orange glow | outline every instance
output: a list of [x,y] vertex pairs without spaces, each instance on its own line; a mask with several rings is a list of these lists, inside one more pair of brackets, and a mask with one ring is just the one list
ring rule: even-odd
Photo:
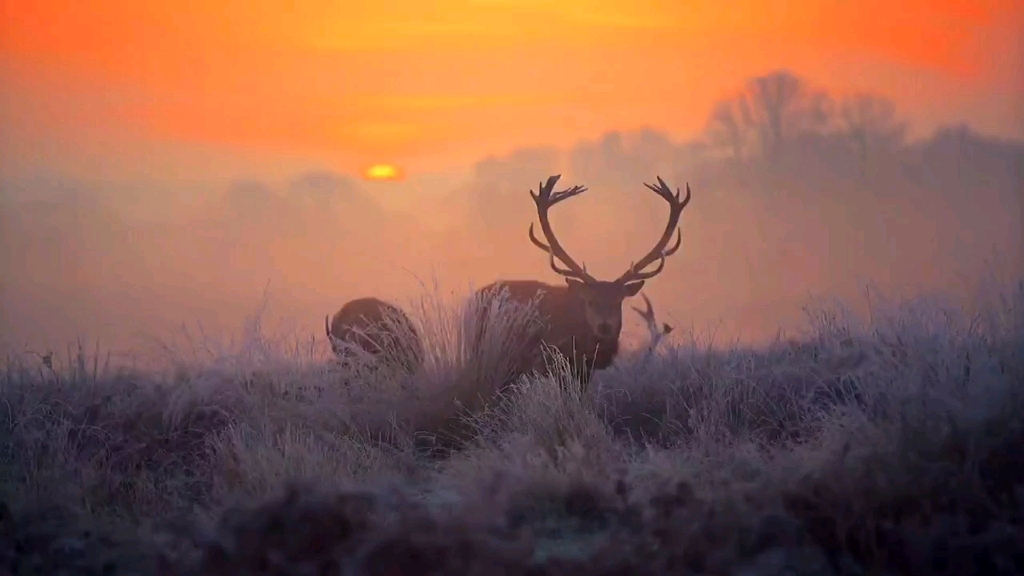
[[369,180],[397,180],[401,178],[401,173],[395,166],[388,164],[376,164],[367,168],[364,172],[364,177]]
[[[22,91],[26,109],[8,113],[29,130],[93,130],[97,126],[155,140],[222,144],[280,151],[311,151],[342,158],[352,170],[386,156],[408,167],[440,162],[465,165],[485,154],[499,154],[524,145],[564,145],[611,130],[653,126],[681,136],[700,131],[715,100],[735,90],[746,77],[785,66],[822,88],[856,88],[889,94],[905,109],[932,123],[939,116],[977,115],[997,129],[1014,123],[994,118],[988,96],[1006,99],[1024,70],[1018,38],[1024,33],[1024,5],[1012,0],[861,2],[744,0],[724,5],[717,1],[507,0],[399,0],[387,3],[259,0],[246,3],[211,0],[181,8],[180,2],[120,0],[16,0],[3,2],[0,14],[0,85]],[[87,92],[96,105],[68,106],[69,89]],[[944,90],[960,90],[954,100]]]

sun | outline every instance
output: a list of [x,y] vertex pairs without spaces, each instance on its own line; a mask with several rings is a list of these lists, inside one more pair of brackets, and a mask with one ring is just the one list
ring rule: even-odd
[[401,178],[401,174],[398,168],[390,164],[374,164],[366,169],[364,172],[364,177],[369,180],[396,180]]

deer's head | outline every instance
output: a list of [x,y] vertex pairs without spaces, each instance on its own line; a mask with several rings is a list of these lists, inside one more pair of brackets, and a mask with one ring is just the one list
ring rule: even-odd
[[[686,185],[686,195],[682,199],[680,191],[673,192],[659,176],[657,185],[645,184],[647,188],[655,192],[669,204],[669,220],[661,237],[656,244],[643,258],[632,264],[619,278],[609,281],[597,280],[586,271],[586,267],[578,264],[571,258],[558,241],[550,225],[548,211],[553,205],[587,191],[585,187],[579,185],[563,191],[554,192],[553,187],[561,176],[555,175],[548,178],[547,182],[539,185],[539,191],[531,194],[537,207],[540,224],[546,243],[538,239],[531,224],[529,234],[531,242],[548,254],[551,268],[566,279],[570,293],[574,295],[582,305],[587,323],[593,334],[604,340],[618,340],[622,325],[622,306],[625,299],[637,295],[646,281],[663,271],[666,258],[679,250],[681,243],[681,234],[678,229],[679,217],[691,198],[690,187]],[[656,262],[657,266],[653,270],[643,271]],[[674,232],[677,240],[669,247]]]

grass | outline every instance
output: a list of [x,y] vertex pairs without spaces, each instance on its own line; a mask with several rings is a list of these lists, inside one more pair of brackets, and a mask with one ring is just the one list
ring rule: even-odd
[[424,344],[424,363],[414,374],[397,365],[331,364],[323,346],[264,335],[257,315],[234,345],[167,348],[165,369],[118,369],[81,345],[63,357],[25,355],[9,358],[0,385],[0,560],[8,573],[129,574],[988,574],[1024,572],[1024,393],[1024,281],[1003,291],[990,290],[971,312],[928,299],[873,307],[871,320],[860,322],[838,305],[809,312],[806,334],[757,349],[711,346],[692,335],[653,354],[626,353],[585,392],[564,384],[570,367],[554,357],[550,375],[514,378],[521,345],[536,319],[534,309],[501,299],[490,304],[428,294],[412,306]]

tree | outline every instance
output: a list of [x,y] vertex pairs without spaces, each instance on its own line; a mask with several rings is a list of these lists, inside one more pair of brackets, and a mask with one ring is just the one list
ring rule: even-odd
[[358,193],[357,187],[350,177],[327,170],[309,170],[298,175],[288,182],[287,195],[290,201],[296,205],[309,206],[318,210],[334,210],[338,204],[350,198]]
[[823,92],[809,90],[803,80],[784,69],[749,79],[741,93],[732,98],[718,102],[713,109],[707,124],[706,134],[710,143],[714,146],[728,150],[736,160],[750,154],[755,136],[758,153],[765,157],[774,159],[782,149],[786,141],[801,133],[824,131],[831,123],[833,104],[831,98]]
[[859,93],[847,97],[842,100],[839,117],[844,132],[857,152],[862,177],[866,172],[869,152],[875,150],[881,152],[894,150],[904,144],[907,124],[897,119],[895,104],[887,98],[873,94]]
[[571,150],[569,156],[570,170],[574,177],[582,181],[599,182],[603,185],[616,187],[626,185],[630,179],[634,170],[621,132],[612,131],[602,135],[597,141],[586,141],[576,144]]
[[720,101],[716,103],[708,120],[705,132],[710,145],[715,148],[727,150],[735,161],[742,161],[748,148],[751,130],[749,119],[749,106],[744,94],[736,97]]
[[223,228],[234,241],[247,243],[251,250],[262,250],[275,240],[292,236],[303,231],[304,224],[299,209],[265,183],[257,180],[236,180],[230,184],[221,201],[221,209],[218,215]]
[[808,90],[804,81],[786,70],[780,70],[748,80],[746,89],[749,105],[745,109],[749,115],[746,119],[757,133],[762,154],[770,158],[775,158],[781,150],[786,140],[802,132],[821,131],[828,127],[831,117],[831,100],[824,92]]
[[652,178],[654,174],[667,175],[674,165],[679,150],[666,134],[644,126],[639,130],[622,133],[615,131],[604,134],[596,141],[586,141],[576,144],[570,151],[569,160],[572,176],[593,186],[628,188],[636,186],[639,179]]

